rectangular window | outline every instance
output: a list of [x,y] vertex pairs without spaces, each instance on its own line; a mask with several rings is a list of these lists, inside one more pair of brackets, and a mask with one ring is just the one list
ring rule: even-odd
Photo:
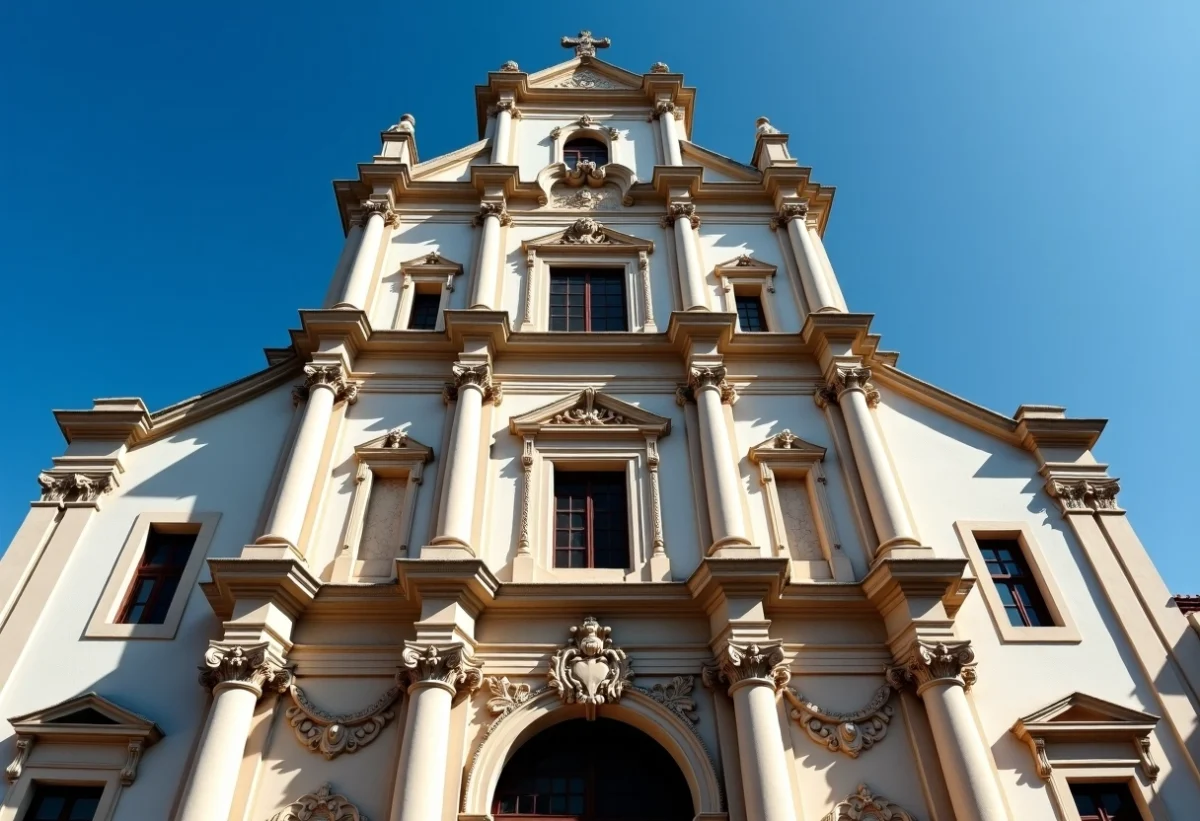
[[556,472],[554,480],[555,508],[555,547],[554,566],[560,568],[610,568],[623,569],[629,566],[628,524],[625,474],[617,472],[581,473]]
[[418,292],[413,295],[410,313],[408,328],[415,330],[435,330],[441,301],[441,293],[424,293]]
[[626,310],[624,270],[620,269],[598,269],[569,268],[550,270],[550,305],[549,330],[583,332],[624,331],[628,330]]
[[1009,620],[1013,626],[1054,626],[1053,622],[1035,578],[1031,572],[1019,541],[1012,538],[977,538],[979,549]]
[[151,524],[141,560],[117,620],[121,624],[163,624],[197,538],[196,532],[169,531]]
[[744,332],[764,332],[768,330],[761,299],[758,295],[745,295],[735,294],[735,300],[740,330]]
[[1071,793],[1082,821],[1142,821],[1142,815],[1133,798],[1127,785],[1123,783],[1090,782],[1070,784]]
[[92,821],[99,805],[103,792],[103,786],[85,786],[50,784],[36,784],[33,791],[34,795],[27,814],[24,817],[25,821]]

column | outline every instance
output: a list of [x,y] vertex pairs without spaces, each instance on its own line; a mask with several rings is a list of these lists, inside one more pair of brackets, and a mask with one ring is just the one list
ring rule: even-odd
[[736,394],[726,380],[726,369],[722,367],[691,367],[689,374],[689,388],[697,405],[700,433],[700,444],[710,522],[714,541],[709,550],[709,556],[722,547],[751,544],[747,538],[742,513],[740,479],[736,468],[737,462],[731,448],[722,404],[732,402]]
[[773,229],[786,226],[790,244],[798,265],[803,289],[810,312],[839,311],[837,299],[825,274],[821,258],[808,233],[806,222],[808,207],[806,203],[790,203],[784,205],[770,224]]
[[367,298],[377,262],[385,225],[393,225],[397,217],[386,201],[368,200],[362,203],[365,222],[361,241],[345,286],[341,301],[336,304],[335,308],[366,310]]
[[423,645],[409,641],[402,654],[403,667],[400,674],[409,682],[407,713],[402,748],[389,819],[393,821],[435,821],[442,818],[444,789],[447,776],[448,738],[452,703],[456,694],[474,692],[482,682],[481,668],[463,645]]
[[822,264],[823,271],[836,307],[839,311],[847,312],[848,308],[830,259],[816,225],[809,225],[806,220],[805,224],[808,241],[817,253]]
[[481,205],[479,213],[474,219],[473,224],[478,227],[482,225],[482,234],[478,259],[474,293],[471,302],[471,308],[490,309],[495,306],[498,272],[501,257],[500,234],[501,226],[511,225],[512,221],[506,210],[504,200],[497,202],[486,202]]
[[482,431],[482,408],[485,401],[500,401],[500,386],[491,382],[491,365],[457,363],[453,366],[454,382],[447,390],[456,400],[455,417],[447,467],[448,476],[439,533],[430,544],[461,547],[473,552],[470,542],[474,516]]
[[876,557],[897,546],[908,545],[919,546],[909,519],[900,489],[879,431],[871,412],[878,403],[880,395],[869,382],[871,371],[866,368],[838,368],[831,385],[815,397],[819,405],[833,401],[841,407],[870,512],[880,543],[875,553]]
[[1006,821],[1009,817],[994,775],[986,744],[977,727],[965,693],[977,678],[973,668],[974,654],[969,642],[933,643],[917,640],[898,664],[888,670],[888,681],[898,689],[911,683],[924,703],[957,821]]
[[284,544],[298,550],[300,537],[313,488],[317,480],[320,461],[336,401],[343,400],[352,403],[357,399],[358,385],[347,380],[342,365],[313,364],[304,367],[306,379],[303,386],[298,386],[293,395],[295,401],[307,400],[297,434],[286,466],[278,495],[264,534],[256,540],[256,544]]
[[678,166],[682,164],[679,137],[675,119],[676,105],[670,101],[663,100],[656,103],[654,117],[660,121],[662,138],[664,145],[664,157],[668,165]]
[[266,687],[282,693],[290,686],[292,677],[279,660],[271,656],[266,643],[246,647],[224,643],[213,643],[205,655],[205,665],[199,681],[214,695],[191,776],[182,800],[179,821],[209,821],[227,818],[232,807],[237,778],[256,705]]
[[776,693],[789,682],[790,674],[780,645],[735,644],[731,642],[703,669],[703,681],[710,689],[725,685],[733,702],[738,741],[742,782],[748,821],[795,821],[796,817],[776,702]]
[[512,127],[512,119],[521,115],[513,100],[504,100],[491,107],[488,112],[494,116],[492,164],[505,164],[509,162]]
[[708,309],[705,293],[704,273],[700,262],[696,241],[695,230],[700,226],[700,219],[696,214],[695,205],[690,203],[671,203],[668,207],[668,213],[659,220],[663,228],[674,227],[680,274],[682,296],[685,310]]

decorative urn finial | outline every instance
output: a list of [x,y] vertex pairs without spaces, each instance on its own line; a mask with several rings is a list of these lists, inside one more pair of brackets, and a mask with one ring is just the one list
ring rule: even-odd
[[652,64],[651,69],[650,68],[651,73],[669,73],[669,66],[663,62],[656,62]]
[[759,117],[756,121],[756,133],[761,134],[771,134],[780,133],[779,129],[772,125],[767,117]]

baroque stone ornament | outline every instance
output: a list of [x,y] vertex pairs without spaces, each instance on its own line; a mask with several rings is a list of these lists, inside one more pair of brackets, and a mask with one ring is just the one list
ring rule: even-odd
[[821,821],[917,821],[912,815],[887,799],[872,793],[866,784],[860,784],[854,793],[838,803],[831,812],[824,817]]
[[780,643],[776,642],[768,645],[750,644],[739,644],[729,641],[716,657],[703,666],[702,681],[705,686],[715,690],[720,684],[732,690],[747,682],[758,682],[770,684],[777,690],[784,688],[790,680],[791,674]]
[[529,700],[531,696],[531,690],[528,684],[514,684],[506,677],[498,677],[488,676],[485,681],[492,695],[487,702],[487,707],[493,715],[504,716]]
[[696,714],[696,704],[691,694],[694,688],[694,676],[676,676],[667,684],[660,683],[656,684],[647,692],[650,697],[693,725],[700,720]]
[[427,682],[438,684],[455,692],[472,692],[480,687],[483,679],[480,664],[476,663],[469,650],[462,645],[420,645],[409,641],[402,653],[402,668],[399,675],[412,687]]
[[367,817],[363,814],[343,795],[333,793],[331,785],[325,783],[314,793],[306,794],[290,804],[271,817],[270,821],[368,821]]
[[779,129],[772,125],[767,117],[759,117],[756,121],[756,134],[776,134],[780,133]]
[[695,205],[690,203],[671,203],[668,207],[668,213],[660,218],[660,225],[664,228],[671,228],[679,219],[686,219],[690,224],[693,229],[699,228],[701,221],[697,214]]
[[663,62],[656,62],[651,65],[650,73],[669,73],[670,70],[668,65]]
[[586,184],[592,187],[600,187],[605,183],[606,173],[604,168],[589,160],[580,160],[574,168],[568,170],[563,178],[567,185],[573,187],[579,187]]
[[579,210],[616,210],[619,206],[620,195],[611,185],[600,189],[583,188],[578,190],[570,189],[566,192],[558,191],[552,193],[552,208]]
[[415,119],[413,115],[407,113],[402,115],[398,123],[391,126],[386,130],[389,132],[398,132],[415,133]]
[[582,391],[580,404],[576,407],[567,410],[557,414],[550,420],[549,425],[620,425],[626,422],[624,417],[606,408],[596,405],[595,401],[596,393],[595,388],[589,387]]
[[510,60],[504,63],[500,66],[499,71],[504,72],[519,72],[520,70],[518,63],[514,61]]
[[359,384],[348,379],[345,371],[341,365],[327,365],[311,364],[304,367],[305,383],[293,389],[293,401],[297,403],[309,397],[314,389],[318,387],[327,387],[333,392],[336,401],[345,401],[350,404],[354,404],[357,400],[359,388]]
[[624,651],[612,646],[611,627],[602,627],[594,617],[588,616],[580,626],[571,626],[568,645],[554,654],[550,660],[549,684],[566,704],[578,703],[584,706],[587,720],[594,720],[599,706],[605,703],[616,703],[634,675]]
[[484,402],[491,401],[496,405],[500,405],[503,397],[501,384],[492,381],[490,365],[486,364],[470,365],[456,362],[452,367],[454,381],[446,386],[443,399],[450,400],[457,400],[460,392],[464,387],[469,385],[479,387],[482,391]]
[[400,449],[408,447],[409,439],[409,435],[405,432],[398,428],[393,428],[387,432],[382,442],[382,447],[389,449]]
[[688,389],[696,396],[702,388],[715,387],[719,392],[723,404],[731,404],[737,400],[737,393],[735,389],[726,379],[727,369],[722,366],[717,367],[692,367],[689,371]]
[[511,100],[503,100],[488,107],[487,112],[490,117],[502,111],[508,112],[513,118],[518,119],[522,116],[520,110],[515,102]]
[[858,390],[862,392],[869,408],[876,408],[880,401],[880,393],[870,381],[872,373],[869,368],[837,368],[829,384],[814,394],[814,399],[819,407],[823,408],[831,404],[839,404],[843,395],[848,391]]
[[294,704],[285,710],[285,717],[300,743],[312,751],[321,753],[328,761],[344,753],[353,753],[375,740],[381,731],[395,716],[392,706],[403,694],[403,687],[398,684],[391,688],[372,704],[361,710],[346,715],[336,715],[325,712],[309,702],[302,689],[294,685],[288,689]]
[[574,48],[575,56],[580,57],[595,57],[597,48],[610,48],[611,40],[607,37],[595,39],[589,30],[581,30],[576,37],[569,37],[565,36],[561,38],[561,45],[565,48]]
[[780,228],[786,228],[787,224],[796,219],[804,220],[809,210],[809,205],[805,202],[791,203],[783,205],[778,214],[771,219],[770,226],[772,230],[776,230]]
[[214,641],[205,653],[203,666],[199,667],[201,673],[199,679],[202,686],[211,691],[227,685],[249,689],[260,695],[266,688],[282,693],[292,685],[292,673],[269,655],[267,643],[246,646]]
[[499,220],[499,224],[503,226],[508,226],[512,224],[512,219],[506,209],[506,204],[503,201],[499,202],[485,202],[481,204],[478,214],[473,218],[472,223],[476,228],[482,226],[489,217],[495,217]]
[[676,112],[680,110],[674,102],[665,100],[661,100],[656,103],[651,119],[657,119],[665,115],[669,115],[673,117],[677,116]]
[[783,693],[792,706],[789,716],[800,724],[814,741],[834,752],[840,752],[854,759],[884,738],[893,715],[893,708],[888,704],[894,688],[886,684],[880,687],[865,707],[850,713],[837,713],[824,710],[814,703],[804,700],[803,696],[790,688]]
[[611,242],[602,225],[596,220],[589,217],[584,217],[577,220],[564,231],[561,241],[562,244],[580,244],[584,245],[607,244]]
[[577,89],[598,90],[621,89],[627,87],[613,82],[591,70],[583,69],[573,73],[555,83],[553,87],[562,88],[572,88]]
[[1087,479],[1053,479],[1046,487],[1065,513],[1079,512],[1118,511],[1117,498],[1120,489],[1118,480],[1113,478],[1091,478]]
[[974,654],[969,641],[945,643],[933,643],[917,639],[905,655],[897,660],[897,664],[887,669],[887,680],[895,689],[901,689],[908,684],[915,684],[918,693],[934,683],[958,684],[968,691],[977,679]]
[[[382,216],[386,225],[394,225],[398,223],[398,216],[388,202],[379,200],[364,200],[360,205],[360,216],[359,223],[365,225],[369,218],[376,215]],[[402,122],[396,125],[396,130],[406,130],[399,127],[404,124],[403,117]]]
[[45,472],[36,477],[41,489],[41,501],[62,503],[73,502],[93,502],[101,495],[110,491],[113,486],[111,476],[107,474],[93,477],[78,473],[54,473]]

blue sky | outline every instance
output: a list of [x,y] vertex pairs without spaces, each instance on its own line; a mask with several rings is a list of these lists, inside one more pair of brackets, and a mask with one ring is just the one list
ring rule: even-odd
[[636,71],[663,60],[699,89],[693,138],[706,147],[748,162],[757,115],[790,132],[792,153],[838,192],[826,241],[851,309],[873,313],[886,348],[900,351],[902,369],[1007,415],[1022,403],[1062,404],[1074,415],[1112,419],[1096,451],[1122,480],[1121,501],[1173,590],[1200,592],[1200,565],[1195,558],[1197,380],[1186,365],[1200,338],[1194,311],[1200,272],[1200,2],[819,3],[628,3],[601,4],[215,3],[5,3],[0,13],[0,262],[9,337],[0,468],[0,545],[7,544],[37,491],[35,477],[64,446],[49,409],[89,407],[93,396],[139,395],[154,409],[260,369],[263,347],[283,345],[299,308],[318,305],[343,242],[329,180],[348,177],[378,149],[378,132],[407,111],[416,115],[421,157],[432,158],[476,139],[472,87],[508,58],[533,71],[569,57],[557,40],[586,26],[615,42],[603,57]]

